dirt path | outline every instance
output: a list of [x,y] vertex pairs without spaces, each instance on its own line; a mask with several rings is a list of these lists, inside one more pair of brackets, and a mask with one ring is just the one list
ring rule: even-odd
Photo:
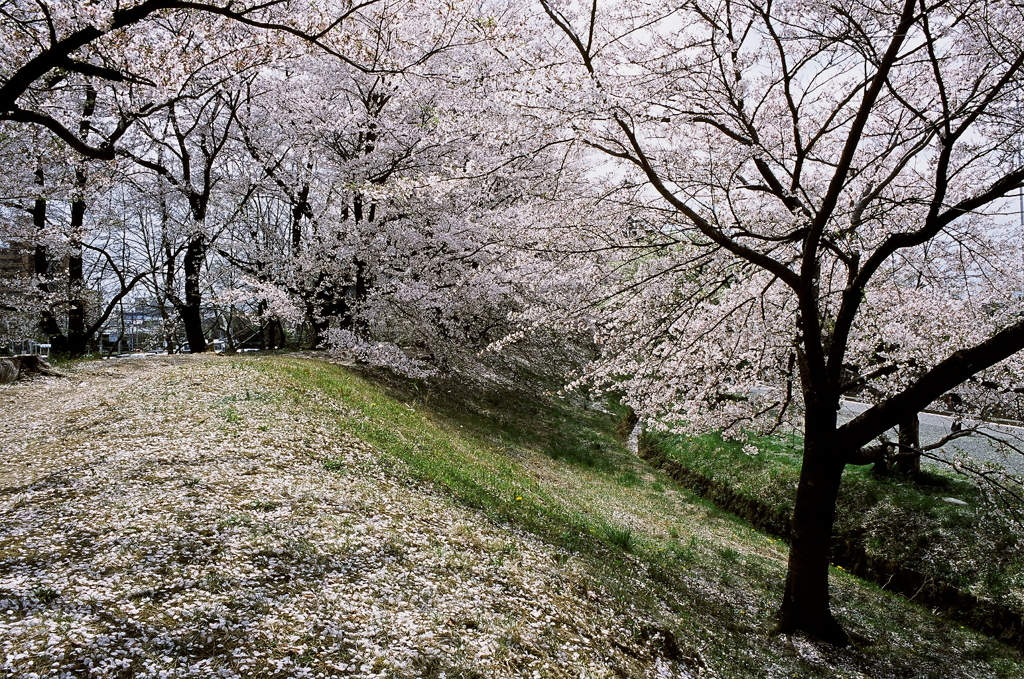
[[310,413],[258,369],[259,361],[210,357],[166,357],[83,364],[64,378],[44,378],[0,388],[0,671],[19,677],[336,677],[689,676],[685,666],[642,655],[625,615],[611,613],[581,563],[534,539],[499,528],[430,491],[416,488],[383,467],[376,452],[364,442],[340,434],[328,417]]

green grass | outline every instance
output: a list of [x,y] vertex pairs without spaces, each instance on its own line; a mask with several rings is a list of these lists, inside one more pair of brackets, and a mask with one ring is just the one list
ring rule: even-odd
[[[617,431],[623,414],[576,407],[561,400],[514,393],[494,394],[464,393],[452,385],[434,385],[362,376],[325,362],[275,356],[236,358],[240,365],[267,375],[293,407],[330,412],[340,432],[359,437],[381,451],[380,464],[395,477],[431,487],[514,531],[526,531],[564,550],[560,559],[581,559],[622,610],[644,611],[644,617],[700,650],[702,658],[720,677],[763,677],[770,667],[774,676],[829,677],[1018,677],[1024,668],[1018,653],[995,641],[934,616],[930,612],[837,570],[832,574],[834,609],[847,627],[875,644],[845,651],[800,654],[786,639],[771,636],[772,616],[780,600],[785,572],[786,546],[691,495],[626,451]],[[722,475],[752,494],[784,503],[789,488],[794,488],[799,459],[796,440],[767,440],[755,458],[714,438],[677,442],[678,454],[708,472]],[[343,464],[320,462],[330,473],[347,473]],[[903,503],[901,492],[891,491],[884,496]],[[638,620],[638,636],[648,623]]]
[[[850,466],[845,470],[838,503],[835,534],[861,537],[871,553],[913,568],[959,588],[996,601],[1005,601],[1024,610],[1024,554],[1016,525],[994,512],[974,485],[960,477],[936,468],[926,468],[916,481],[897,476],[877,477],[868,466]],[[797,437],[754,439],[759,452],[754,456],[744,453],[740,444],[714,435],[692,437],[652,434],[646,438],[668,457],[708,478],[726,483],[740,494],[791,513],[799,477],[802,441]],[[967,507],[945,501],[947,497],[967,501]]]
[[633,547],[633,531],[631,527],[622,527],[606,525],[602,527],[601,533],[606,541],[610,544],[614,545],[627,552],[631,551]]
[[[356,410],[338,421],[344,429],[401,460],[416,479],[437,484],[469,506],[481,511],[496,522],[511,522],[573,548],[592,538],[601,525],[567,508],[543,486],[530,479],[516,459],[513,450],[523,446],[537,446],[554,459],[589,468],[605,470],[617,469],[616,456],[625,457],[610,425],[607,431],[588,426],[593,420],[571,421],[566,413],[545,412],[540,418],[537,407],[514,418],[492,420],[494,404],[483,403],[457,419],[452,419],[453,402],[438,402],[428,407],[412,393],[400,394],[360,377],[342,372],[330,364],[307,361],[284,361],[264,364],[296,383],[318,389],[323,394]],[[534,429],[526,429],[523,423],[530,422]]]

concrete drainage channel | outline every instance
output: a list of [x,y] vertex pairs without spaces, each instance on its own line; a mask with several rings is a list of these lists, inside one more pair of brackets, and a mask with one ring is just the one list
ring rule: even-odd
[[[1024,618],[1020,612],[998,603],[980,599],[974,595],[906,566],[868,553],[861,539],[856,536],[837,536],[833,538],[832,564],[890,591],[898,593],[933,610],[933,612],[958,621],[1016,648],[1024,648]],[[677,483],[723,510],[747,521],[758,530],[788,542],[790,534],[790,517],[788,513],[741,494],[726,484],[707,477],[668,458],[652,445],[640,445],[637,453],[641,458],[662,470]]]

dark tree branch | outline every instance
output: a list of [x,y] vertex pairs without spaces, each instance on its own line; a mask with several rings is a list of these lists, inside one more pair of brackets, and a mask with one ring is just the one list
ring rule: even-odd
[[[804,244],[798,293],[805,345],[811,375],[818,375],[831,381],[838,375],[839,365],[832,356],[826,357],[825,348],[821,343],[822,329],[819,321],[817,288],[818,272],[818,252],[821,239],[838,203],[839,198],[845,186],[865,128],[880,94],[888,79],[890,71],[896,63],[900,50],[915,19],[915,0],[905,0],[898,25],[890,40],[888,47],[871,79],[852,123],[827,191],[818,208]],[[835,349],[837,343],[831,342],[831,349]]]
[[934,367],[901,392],[874,406],[839,428],[837,439],[847,451],[859,448],[896,425],[907,416],[921,411],[931,402],[976,374],[996,364],[1024,348],[1024,319],[977,345],[958,351]]
[[[356,69],[366,72],[370,70],[333,49],[322,41],[326,34],[337,27],[354,12],[380,0],[365,0],[352,6],[322,31],[313,34],[285,23],[259,20],[253,16],[263,10],[283,4],[288,0],[270,0],[247,7],[238,7],[234,0],[221,5],[183,0],[144,0],[137,4],[117,9],[112,13],[110,22],[102,27],[88,25],[61,37],[56,34],[45,3],[39,3],[50,29],[50,44],[15,70],[0,86],[0,120],[9,120],[39,125],[51,131],[81,154],[96,159],[113,159],[113,141],[109,139],[99,147],[90,146],[53,117],[38,111],[29,111],[17,102],[34,84],[43,80],[46,74],[56,69],[63,69],[114,82],[151,83],[142,77],[72,59],[72,55],[88,45],[111,33],[140,23],[164,10],[181,10],[201,12],[221,16],[255,28],[283,32],[305,40]],[[137,114],[124,117],[118,127],[120,137],[125,127],[138,118]]]

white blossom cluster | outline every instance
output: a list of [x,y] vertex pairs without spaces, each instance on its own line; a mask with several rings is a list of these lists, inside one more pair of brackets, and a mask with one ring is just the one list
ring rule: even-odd
[[327,338],[328,346],[332,355],[355,359],[372,366],[385,366],[399,374],[412,378],[420,378],[429,377],[437,372],[410,357],[396,344],[384,342],[370,342],[347,330],[331,330]]
[[[567,228],[540,229],[544,246],[566,257],[554,278],[592,281],[573,309],[593,327],[599,358],[578,381],[618,392],[644,417],[690,431],[722,430],[730,436],[802,426],[807,392],[837,402],[843,392],[884,402],[959,350],[973,347],[1020,321],[1022,279],[1019,234],[1015,228],[1020,157],[1024,129],[1020,114],[1021,9],[1009,3],[977,3],[907,18],[907,45],[893,53],[892,68],[867,109],[859,110],[877,63],[869,57],[904,39],[889,32],[902,13],[887,3],[869,3],[845,17],[812,2],[720,4],[706,10],[665,2],[621,2],[611,7],[543,0],[553,30],[533,37],[532,49],[557,53],[535,94],[548,108],[535,129],[557,126],[589,147],[576,161],[590,162],[593,211],[581,210],[585,197],[559,213]],[[1017,356],[955,387],[974,413],[1014,406],[1024,374]],[[559,302],[524,315],[528,323],[563,323]],[[930,44],[930,59],[914,60],[912,51]]]

